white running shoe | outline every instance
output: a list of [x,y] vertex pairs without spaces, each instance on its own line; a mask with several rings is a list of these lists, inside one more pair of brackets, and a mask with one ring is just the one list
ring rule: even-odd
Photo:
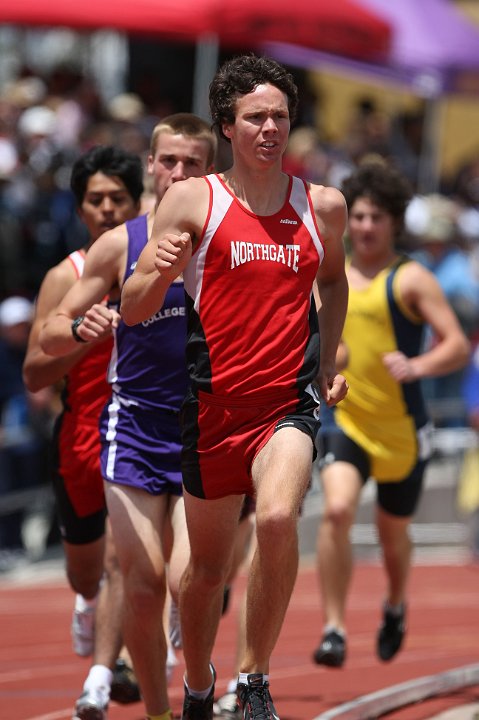
[[72,644],[74,652],[78,655],[84,657],[92,655],[94,646],[94,637],[95,607],[87,607],[84,609],[79,609],[75,607],[73,612],[71,628]]
[[87,690],[84,690],[82,694],[76,703],[72,720],[107,720],[107,714],[109,699],[109,693],[106,687],[102,686]]
[[182,649],[182,635],[181,630],[179,610],[177,604],[171,599],[170,603],[169,614],[169,637],[173,648],[178,649]]
[[239,704],[236,692],[228,692],[219,698],[213,705],[213,712],[214,716],[230,720],[236,720],[241,717],[242,712]]
[[167,650],[166,671],[166,677],[168,685],[172,680],[173,673],[175,668],[179,663],[179,661],[176,656],[174,649],[169,645]]

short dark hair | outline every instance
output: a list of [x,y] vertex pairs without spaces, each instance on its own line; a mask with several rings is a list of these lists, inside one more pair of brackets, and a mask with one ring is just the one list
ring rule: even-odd
[[219,68],[209,88],[209,101],[212,120],[219,133],[224,137],[221,127],[223,123],[235,123],[235,105],[238,97],[251,93],[258,85],[271,84],[286,94],[291,122],[295,120],[298,104],[298,89],[291,74],[281,65],[272,59],[264,57],[259,57],[251,53],[228,60]]
[[166,132],[175,135],[180,134],[196,140],[205,140],[209,146],[209,151],[207,161],[208,167],[214,163],[217,147],[217,139],[209,123],[194,114],[188,113],[176,113],[163,118],[154,128],[152,134],[150,144],[150,154],[154,156],[157,148],[158,138],[162,132]]
[[80,207],[84,199],[89,178],[98,172],[102,173],[108,176],[117,176],[122,180],[129,194],[135,202],[139,201],[144,190],[143,181],[143,168],[141,158],[116,146],[95,146],[82,155],[73,165],[71,176],[70,185],[78,207]]
[[396,220],[398,229],[403,226],[406,209],[413,195],[412,187],[404,175],[394,166],[384,160],[377,159],[362,162],[351,175],[343,181],[341,189],[349,211],[358,197],[367,197],[376,205],[387,212]]

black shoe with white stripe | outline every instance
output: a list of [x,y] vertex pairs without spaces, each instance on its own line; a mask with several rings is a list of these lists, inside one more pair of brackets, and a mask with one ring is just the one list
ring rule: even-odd
[[238,699],[241,706],[244,720],[279,720],[269,690],[269,683],[263,680],[263,674],[259,673],[256,673],[247,675],[247,684],[243,683],[238,683],[237,690]]
[[344,635],[334,630],[329,630],[324,635],[318,647],[313,654],[313,659],[316,664],[323,665],[330,667],[338,668],[342,666],[345,660],[346,654],[346,643]]
[[184,686],[185,694],[181,720],[213,720],[213,708],[215,687],[216,673],[212,665],[211,666],[213,677],[213,684],[209,693],[205,699],[200,699],[195,697],[190,694],[186,685]]

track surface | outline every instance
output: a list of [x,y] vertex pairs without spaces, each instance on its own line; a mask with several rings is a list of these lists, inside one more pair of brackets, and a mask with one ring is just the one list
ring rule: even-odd
[[[471,563],[449,564],[445,563],[415,564],[410,581],[409,631],[404,649],[391,663],[383,664],[375,658],[374,645],[384,587],[384,575],[378,563],[357,563],[349,600],[348,621],[349,638],[347,664],[340,670],[321,668],[312,663],[311,654],[319,639],[322,623],[314,567],[306,561],[302,565],[284,627],[274,654],[271,670],[271,689],[281,720],[310,720],[332,708],[366,694],[410,680],[439,673],[479,662],[479,566]],[[69,633],[73,596],[59,570],[54,577],[38,578],[33,565],[31,571],[20,580],[0,578],[0,720],[68,720],[87,673],[89,662],[72,654]],[[240,575],[235,586],[229,612],[222,620],[213,659],[218,673],[217,695],[222,694],[232,673],[237,609],[245,581]],[[479,687],[476,686],[389,713],[388,720],[422,720],[448,708],[479,701]],[[108,720],[140,720],[145,716],[142,702],[127,707],[111,703]],[[183,667],[181,657],[170,688],[174,715],[181,712]]]

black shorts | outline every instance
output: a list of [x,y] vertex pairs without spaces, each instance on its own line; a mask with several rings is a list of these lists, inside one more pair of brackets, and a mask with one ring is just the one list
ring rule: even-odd
[[99,539],[105,534],[105,521],[107,513],[103,483],[100,468],[100,436],[97,426],[89,422],[79,422],[70,412],[60,414],[56,422],[50,447],[49,468],[55,495],[60,533],[63,540],[73,545],[84,545]]
[[[67,482],[60,472],[59,447],[56,436],[54,436],[50,450],[50,471],[56,503],[60,534],[63,540],[73,545],[81,545],[93,542],[99,539],[104,535],[107,512],[105,503],[99,508],[92,505],[92,511],[84,513],[74,506],[71,496],[68,491],[71,483]],[[70,473],[74,476],[76,472],[80,472],[78,467]]]
[[[399,517],[409,517],[413,515],[417,507],[422,492],[424,474],[428,461],[418,461],[409,475],[401,480],[377,483],[377,504],[384,510],[392,515]],[[317,439],[320,455],[320,467],[324,467],[336,461],[340,461],[349,463],[356,467],[364,483],[370,478],[370,462],[367,453],[338,427],[336,426]]]
[[81,545],[96,541],[104,535],[107,512],[105,508],[86,516],[80,517],[75,510],[65,490],[65,486],[62,478],[57,473],[53,479],[57,508],[59,529],[62,540],[74,545]]

